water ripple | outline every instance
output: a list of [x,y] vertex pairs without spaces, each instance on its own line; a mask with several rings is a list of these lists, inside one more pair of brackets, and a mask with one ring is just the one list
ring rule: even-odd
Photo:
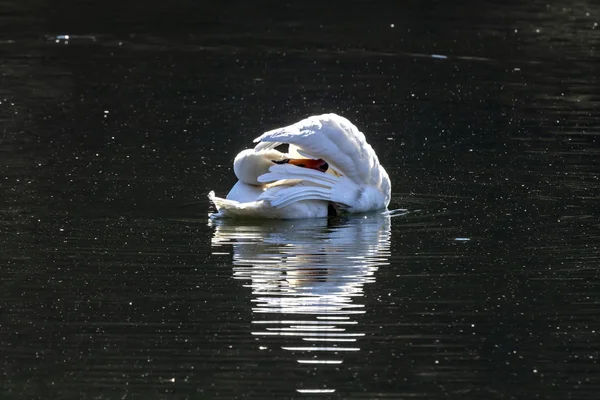
[[[378,268],[387,265],[390,254],[390,221],[395,212],[369,216],[360,216],[333,222],[325,219],[298,221],[271,221],[240,224],[229,221],[212,222],[216,227],[212,241],[213,250],[221,255],[224,246],[233,246],[233,278],[241,281],[244,286],[252,290],[251,308],[253,316],[250,334],[260,339],[257,345],[271,347],[275,338],[282,338],[283,342],[277,341],[279,347],[294,354],[300,366],[307,365],[313,367],[343,364],[343,353],[361,351],[359,340],[366,335],[357,318],[367,312],[363,301],[365,285],[375,282],[375,274]],[[300,393],[322,393],[332,393],[332,388],[310,389],[297,388]]]

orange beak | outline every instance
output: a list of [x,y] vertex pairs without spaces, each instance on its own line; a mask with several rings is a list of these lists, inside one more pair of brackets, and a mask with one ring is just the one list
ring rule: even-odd
[[299,167],[307,168],[316,170],[324,172],[328,170],[328,164],[325,160],[321,159],[313,160],[315,159],[285,159],[280,161],[273,161],[274,163],[279,164],[283,164],[287,163],[295,165]]

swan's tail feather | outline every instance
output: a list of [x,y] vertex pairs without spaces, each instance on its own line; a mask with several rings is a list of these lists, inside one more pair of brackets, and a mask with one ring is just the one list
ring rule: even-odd
[[235,206],[237,202],[239,205],[239,202],[232,200],[225,199],[217,196],[216,195],[214,191],[210,191],[208,195],[209,198],[219,212],[222,208],[229,208]]
[[216,196],[214,191],[211,191],[208,196],[211,201],[217,209],[218,213],[213,215],[214,218],[225,217],[257,217],[264,216],[264,213],[260,212],[264,209],[264,201],[258,201],[242,203],[238,202],[238,201],[226,199]]

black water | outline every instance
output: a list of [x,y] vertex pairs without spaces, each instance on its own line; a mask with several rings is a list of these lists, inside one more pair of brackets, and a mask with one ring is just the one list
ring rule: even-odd
[[[117,2],[0,2],[0,355],[2,399],[323,398],[406,399],[597,399],[600,395],[600,235],[599,208],[600,4],[591,1],[527,2],[408,2],[386,6],[357,1],[334,6],[273,3],[203,5],[180,0],[165,3]],[[343,114],[363,130],[391,176],[393,189],[393,215],[265,224],[209,223],[208,190],[224,194],[234,182],[231,159],[262,132],[322,111]]]

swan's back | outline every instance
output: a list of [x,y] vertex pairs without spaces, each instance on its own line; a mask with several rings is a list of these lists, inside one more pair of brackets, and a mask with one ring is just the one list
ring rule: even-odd
[[355,125],[345,118],[336,114],[331,113],[316,116],[312,116],[291,125],[269,131],[254,140],[257,144],[254,150],[273,148],[281,144],[286,143],[297,146],[301,155],[311,158],[321,158],[328,162],[330,167],[356,184],[377,187],[386,197],[386,207],[389,202],[391,187],[390,181],[387,173],[381,165],[377,156],[371,145],[367,143],[365,136]]

